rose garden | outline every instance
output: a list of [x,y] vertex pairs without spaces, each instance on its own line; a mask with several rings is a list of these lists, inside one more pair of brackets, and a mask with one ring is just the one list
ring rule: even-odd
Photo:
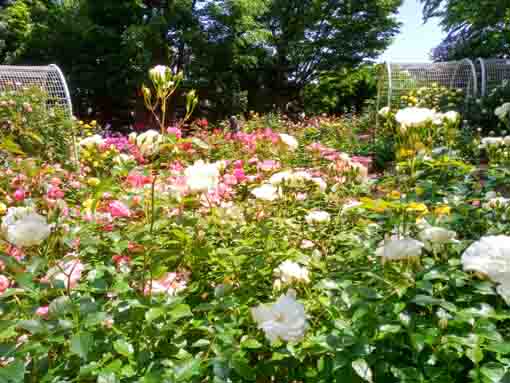
[[151,119],[144,129],[117,132],[91,117],[69,117],[41,87],[11,81],[0,91],[0,286],[0,382],[81,383],[259,382],[432,383],[456,382],[503,383],[510,381],[510,83],[502,81],[485,97],[470,97],[465,90],[436,83],[418,86],[399,96],[397,102],[377,109],[373,102],[355,113],[286,113],[281,110],[238,113],[238,120],[225,118],[208,121],[202,114],[199,92],[182,86],[187,76],[167,65],[153,65],[144,74],[137,99]]

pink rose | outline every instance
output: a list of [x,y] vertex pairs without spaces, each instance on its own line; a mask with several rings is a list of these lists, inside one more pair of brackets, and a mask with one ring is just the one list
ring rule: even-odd
[[110,214],[114,217],[124,218],[129,217],[131,216],[131,212],[128,207],[121,202],[117,200],[110,202],[108,206]]
[[145,284],[143,292],[144,295],[155,294],[167,294],[171,296],[175,296],[179,292],[185,289],[189,280],[190,273],[186,271],[182,272],[171,272],[167,273],[158,279],[149,281]]
[[233,174],[236,179],[238,183],[240,183],[246,180],[246,178],[247,178],[243,169],[241,168],[235,168]]
[[6,276],[2,275],[0,275],[0,294],[2,294],[8,289],[10,285],[10,281],[9,280]]
[[24,200],[26,195],[26,194],[25,190],[21,189],[17,189],[14,193],[14,199],[19,202]]
[[63,282],[65,287],[71,289],[77,286],[85,267],[78,258],[73,260],[65,262],[59,262],[58,266],[50,270],[46,276],[41,279],[41,282],[47,283],[56,280]]
[[64,193],[58,186],[50,186],[50,187],[47,193],[47,197],[50,199],[54,199],[54,200],[63,198],[65,194]]
[[49,306],[42,306],[38,308],[35,313],[36,315],[44,319],[48,317],[49,311]]
[[175,136],[177,139],[181,139],[182,138],[182,134],[181,130],[177,127],[170,127],[167,129],[167,133],[175,135]]
[[229,174],[225,174],[223,177],[223,180],[225,184],[230,185],[236,185],[237,183],[237,177],[234,175]]
[[264,160],[257,165],[257,168],[262,171],[272,171],[276,170],[280,168],[280,164],[278,161],[272,160]]

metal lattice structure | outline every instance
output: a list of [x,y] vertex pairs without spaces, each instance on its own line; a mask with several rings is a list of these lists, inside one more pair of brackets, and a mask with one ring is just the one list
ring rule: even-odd
[[477,71],[474,63],[470,59],[465,59],[460,61],[429,63],[395,63],[387,62],[382,66],[379,74],[377,103],[379,108],[385,106],[398,107],[401,96],[408,94],[411,90],[423,87],[429,87],[435,84],[448,88],[461,89],[466,97],[478,96],[478,80]]
[[73,112],[70,94],[66,81],[60,68],[56,65],[52,64],[47,66],[0,66],[0,92],[8,90],[13,90],[34,87],[39,87],[48,95],[47,104],[48,108],[59,108],[64,111],[68,117],[72,117]]
[[506,59],[485,59],[479,58],[477,61],[477,67],[479,68],[480,72],[481,83],[480,96],[486,96],[490,94],[493,90],[499,86],[506,80],[510,80],[510,60]]

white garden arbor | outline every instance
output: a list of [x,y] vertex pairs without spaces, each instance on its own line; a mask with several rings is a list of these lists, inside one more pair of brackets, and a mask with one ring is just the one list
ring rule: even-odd
[[434,84],[453,89],[458,89],[462,90],[466,97],[473,97],[478,95],[478,78],[475,64],[469,59],[458,61],[430,63],[411,63],[407,62],[401,63],[387,62],[380,68],[378,86],[378,106],[398,106],[401,96],[408,94],[411,90],[423,87],[429,87]]
[[467,59],[456,61],[427,63],[421,62],[387,62],[380,66],[378,76],[378,90],[377,103],[378,109],[385,106],[398,107],[401,96],[408,94],[411,90],[423,87],[429,87],[435,84],[452,89],[461,89],[467,100],[470,96],[476,98],[486,96],[506,80],[510,80],[510,59],[485,59],[479,58],[475,60]]
[[38,87],[42,89],[48,97],[47,102],[48,108],[60,108],[70,119],[73,114],[71,98],[67,83],[61,69],[56,65],[52,64],[47,66],[4,66],[0,65],[0,93],[7,91],[33,87]]

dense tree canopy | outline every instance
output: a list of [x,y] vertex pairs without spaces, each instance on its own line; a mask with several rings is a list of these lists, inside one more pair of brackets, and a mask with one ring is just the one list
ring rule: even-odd
[[290,101],[299,100],[306,85],[319,80],[324,73],[333,73],[355,68],[366,60],[374,58],[385,49],[399,29],[394,16],[402,0],[172,0],[168,1],[114,0],[13,0],[0,17],[0,62],[29,64],[54,62],[60,65],[69,77],[74,98],[79,110],[85,110],[92,104],[100,107],[103,112],[133,108],[129,104],[133,99],[148,67],[162,62],[185,72],[185,86],[198,88],[202,101],[202,110],[208,108],[223,114],[237,113],[246,109],[267,110],[275,105],[282,107]]
[[439,17],[443,28],[449,34],[434,51],[434,57],[439,60],[444,60],[468,57],[504,57],[508,55],[510,44],[510,0],[422,0],[424,7],[424,16],[426,20],[432,17]]

